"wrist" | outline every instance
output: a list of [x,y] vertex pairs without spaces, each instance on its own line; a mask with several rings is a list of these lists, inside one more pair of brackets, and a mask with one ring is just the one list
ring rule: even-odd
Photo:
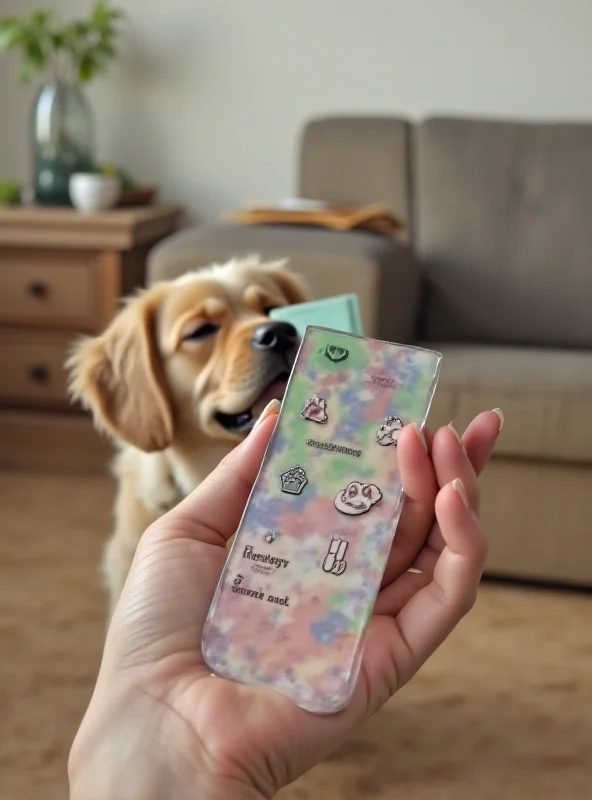
[[208,760],[188,757],[182,742],[168,732],[160,715],[152,709],[146,714],[145,696],[132,693],[114,699],[96,691],[72,747],[68,763],[68,772],[71,800],[191,800],[270,800],[253,787],[238,780],[214,775],[204,766]]
[[204,773],[190,778],[174,774],[167,768],[163,768],[152,761],[130,761],[125,769],[113,768],[113,762],[109,760],[102,762],[95,758],[84,763],[71,758],[68,769],[70,785],[70,800],[164,800],[197,800],[269,800],[252,787],[229,779],[215,778]]

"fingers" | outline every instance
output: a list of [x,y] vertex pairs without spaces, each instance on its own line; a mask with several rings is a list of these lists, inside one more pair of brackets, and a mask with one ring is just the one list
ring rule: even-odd
[[[462,480],[467,490],[472,509],[478,514],[480,505],[480,492],[477,476],[482,471],[490,457],[500,432],[500,417],[497,412],[489,411],[480,414],[471,422],[461,440],[454,428],[450,426],[439,429],[435,435],[432,448],[432,458],[438,485],[443,486],[458,477]],[[445,545],[439,530],[439,526],[435,523],[428,540],[428,545],[440,552]]]
[[432,581],[411,598],[396,618],[398,633],[407,652],[402,658],[405,664],[404,675],[406,681],[435,650],[449,634],[474,603],[487,552],[487,542],[477,517],[465,503],[468,499],[466,490],[460,481],[455,480],[440,491],[436,500],[436,514],[445,543],[445,547],[436,564]]
[[460,437],[457,431],[451,426],[439,428],[434,437],[432,452],[432,458],[438,486],[443,487],[457,478],[461,479],[468,493],[472,508],[477,512],[479,505],[479,490],[477,476]]
[[488,461],[503,425],[503,414],[499,408],[494,411],[486,411],[474,418],[465,431],[462,437],[469,459],[477,476],[481,473]]
[[480,414],[472,421],[461,438],[452,424],[438,430],[434,437],[432,448],[432,456],[439,486],[441,487],[452,481],[456,477],[461,477],[469,493],[473,507],[477,511],[478,495],[478,485],[476,479],[485,466],[491,455],[500,431],[500,418],[496,412],[488,411]]
[[190,538],[209,544],[224,545],[237,529],[245,506],[259,470],[268,442],[277,420],[277,414],[272,414],[258,425],[246,439],[228,455],[197,489],[176,507],[158,520],[146,533],[151,537]]
[[406,571],[395,580],[380,591],[373,612],[374,615],[385,615],[391,617],[396,617],[404,606],[408,603],[415,594],[430,583],[432,579],[432,573]]
[[392,549],[388,560],[383,579],[383,585],[386,585],[408,568],[415,558],[424,541],[433,519],[434,502],[438,489],[432,463],[416,428],[410,424],[402,431],[397,444],[397,453],[401,480],[405,493],[405,500]]

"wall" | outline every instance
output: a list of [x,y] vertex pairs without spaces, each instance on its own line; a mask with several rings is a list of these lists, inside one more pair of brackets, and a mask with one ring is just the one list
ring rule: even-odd
[[[121,62],[90,91],[99,121],[100,156],[123,163],[144,180],[159,182],[165,198],[185,203],[193,215],[207,219],[247,202],[273,200],[293,192],[296,136],[301,122],[309,116],[329,112],[403,113],[415,117],[438,111],[528,117],[591,118],[592,94],[588,80],[592,72],[592,3],[585,0],[274,0],[118,0],[129,15]],[[15,59],[0,60],[0,175],[28,175],[26,120],[31,95],[14,84]],[[0,0],[0,13],[19,12],[44,3],[40,0]],[[87,0],[57,0],[52,5],[66,16],[89,7]]]

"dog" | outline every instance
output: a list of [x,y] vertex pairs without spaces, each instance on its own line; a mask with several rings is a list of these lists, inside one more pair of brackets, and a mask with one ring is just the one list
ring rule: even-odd
[[71,397],[92,412],[96,426],[114,440],[118,450],[112,467],[118,483],[114,530],[106,546],[103,561],[103,574],[108,590],[111,615],[123,587],[139,540],[146,528],[196,488],[230,450],[249,433],[262,409],[274,398],[282,399],[300,341],[295,328],[287,322],[269,320],[271,308],[303,302],[310,296],[302,279],[287,270],[285,261],[264,263],[257,257],[247,257],[186,274],[174,280],[160,282],[130,298],[101,336],[81,338],[74,346],[68,361]]

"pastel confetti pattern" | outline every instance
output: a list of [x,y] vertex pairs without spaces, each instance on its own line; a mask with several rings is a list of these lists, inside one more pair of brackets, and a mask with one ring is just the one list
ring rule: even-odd
[[[213,673],[239,681],[268,686],[290,696],[299,706],[317,713],[334,713],[348,704],[358,676],[365,632],[374,605],[403,504],[396,445],[379,446],[375,435],[386,417],[398,416],[404,424],[425,422],[437,380],[441,356],[433,351],[381,342],[310,326],[306,332],[281,410],[280,417],[220,581],[205,627],[202,650]],[[314,396],[326,401],[326,421],[320,423],[302,416],[307,403]],[[353,505],[336,501],[352,483]]]

